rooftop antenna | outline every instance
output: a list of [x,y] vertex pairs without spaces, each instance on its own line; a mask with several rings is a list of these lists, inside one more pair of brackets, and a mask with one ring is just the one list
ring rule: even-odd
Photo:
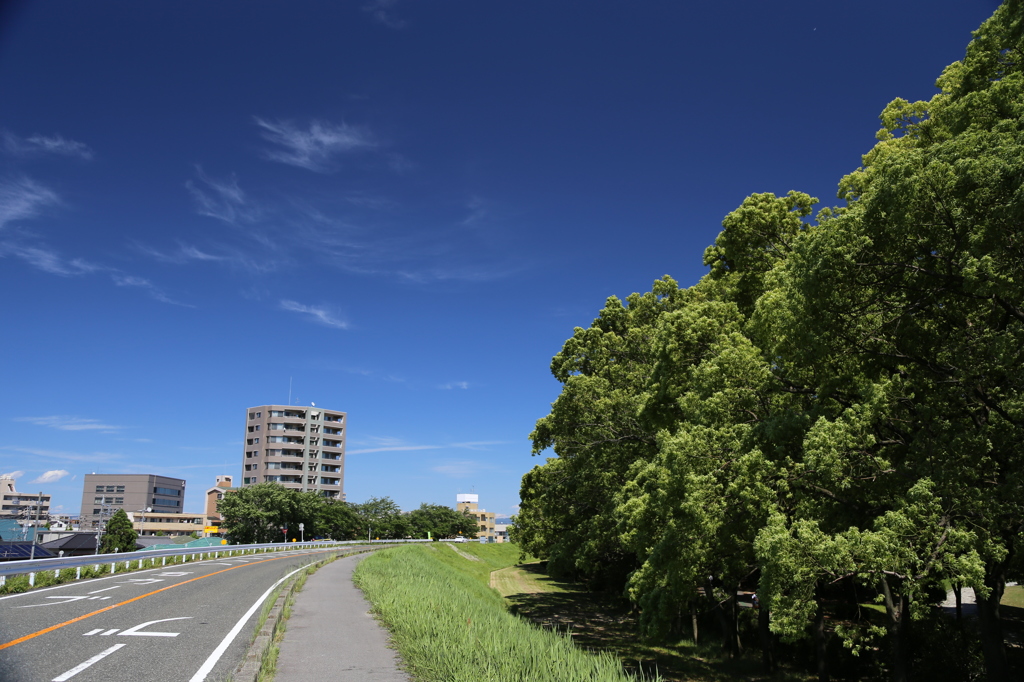
[[292,405],[292,377],[290,376],[289,380],[289,384],[288,405]]

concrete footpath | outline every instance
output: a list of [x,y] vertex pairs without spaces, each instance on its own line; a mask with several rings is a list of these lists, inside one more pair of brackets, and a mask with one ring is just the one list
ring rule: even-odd
[[308,578],[302,591],[296,593],[295,600],[280,648],[275,682],[311,682],[325,680],[344,682],[366,680],[372,682],[407,682],[411,679],[399,669],[400,660],[396,652],[388,647],[389,633],[369,614],[370,604],[352,582],[352,574],[358,562],[369,555],[362,554],[339,559],[321,568]]

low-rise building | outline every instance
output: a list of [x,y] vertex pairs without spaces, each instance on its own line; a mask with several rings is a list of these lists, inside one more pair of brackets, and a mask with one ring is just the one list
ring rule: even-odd
[[46,494],[34,493],[20,493],[16,490],[14,478],[3,474],[0,478],[0,517],[13,518],[20,518],[27,521],[32,521],[37,515],[43,525],[48,522],[51,496]]
[[456,511],[466,513],[475,519],[478,527],[477,534],[478,538],[486,538],[488,542],[495,542],[495,513],[478,508],[479,495],[475,494],[458,494],[457,498]]
[[210,526],[219,526],[223,518],[218,509],[218,502],[223,499],[226,493],[236,490],[236,488],[232,487],[233,477],[229,475],[220,475],[216,477],[215,486],[207,489],[204,509],[206,515],[211,521]]
[[197,533],[203,536],[205,527],[212,525],[215,517],[209,517],[205,514],[185,513],[145,512],[130,511],[127,514],[132,523],[134,529],[139,536],[150,536],[159,535],[174,536],[189,535]]

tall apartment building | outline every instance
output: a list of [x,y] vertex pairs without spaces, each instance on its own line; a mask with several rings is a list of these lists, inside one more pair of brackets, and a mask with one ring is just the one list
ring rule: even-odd
[[344,457],[347,414],[315,407],[265,405],[247,409],[246,418],[242,487],[265,482],[275,482],[289,488],[316,492],[325,497],[343,500]]
[[97,529],[118,508],[133,512],[150,508],[153,513],[183,513],[186,480],[148,474],[85,474],[80,519],[80,529],[85,530]]
[[478,538],[486,538],[490,542],[495,542],[495,513],[478,508],[479,495],[475,494],[457,494],[457,500],[456,511],[467,513],[476,520],[478,528],[477,534]]

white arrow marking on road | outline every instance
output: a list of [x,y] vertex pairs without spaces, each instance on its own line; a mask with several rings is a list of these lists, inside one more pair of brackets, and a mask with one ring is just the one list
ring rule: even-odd
[[37,604],[22,606],[16,608],[28,608],[51,605],[63,604],[85,599],[92,599],[87,596],[77,596],[63,595],[61,596],[53,596],[45,597],[46,599],[55,600],[59,599],[64,601]]
[[99,636],[110,636],[117,632],[120,629],[116,628],[115,629],[111,629],[106,631],[100,634],[102,635]]
[[53,679],[52,682],[64,682],[79,673],[126,645],[124,644],[117,644],[93,657]]
[[127,630],[122,631],[118,636],[141,636],[164,637],[176,637],[181,633],[159,632],[139,632],[143,628],[161,622],[165,622],[186,619],[190,619],[193,617],[179,617],[156,620],[143,623]]
[[83,636],[91,636],[96,634],[102,632],[103,628],[99,628],[90,631],[86,633],[83,633]]
[[163,572],[156,574],[157,576],[174,577],[179,577],[191,574],[194,572]]
[[152,584],[158,582],[163,582],[163,580],[155,578],[150,578],[148,579],[129,579],[126,584],[143,585]]

